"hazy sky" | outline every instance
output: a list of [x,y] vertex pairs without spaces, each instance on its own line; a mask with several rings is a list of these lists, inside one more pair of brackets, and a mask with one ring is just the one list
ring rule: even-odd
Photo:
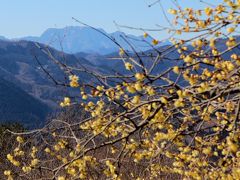
[[[91,25],[105,29],[108,32],[112,32],[118,30],[112,21],[115,21],[120,24],[128,25],[138,27],[151,28],[155,28],[157,24],[166,24],[159,3],[150,8],[147,6],[157,0],[0,0],[0,34],[9,38],[13,38],[31,35],[40,35],[45,30],[50,27],[54,27],[59,28],[74,25],[74,26],[79,25],[71,19],[74,17]],[[187,6],[198,8],[199,6],[198,0],[179,0],[180,3]],[[161,0],[162,3],[165,9],[173,7],[172,0]],[[205,0],[210,3],[222,2],[222,0]],[[134,34],[141,33],[134,31],[133,33]]]

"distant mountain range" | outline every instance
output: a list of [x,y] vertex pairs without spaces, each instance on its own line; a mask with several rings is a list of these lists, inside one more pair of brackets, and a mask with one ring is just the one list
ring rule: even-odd
[[[31,118],[32,123],[37,122],[43,122],[48,113],[59,107],[58,104],[63,97],[64,96],[68,96],[74,91],[69,91],[62,87],[55,84],[43,71],[35,58],[36,57],[43,68],[49,72],[57,81],[69,83],[66,80],[66,76],[61,68],[57,65],[45,54],[38,48],[34,42],[26,41],[19,41],[17,42],[0,40],[0,96],[5,96],[0,98],[0,122],[7,121],[20,121],[27,124]],[[68,65],[74,65],[75,68],[83,64],[86,68],[98,71],[105,71],[99,69],[84,58],[77,58],[73,55],[63,53],[49,47],[48,48],[55,59]],[[88,74],[80,72],[81,80],[90,82],[91,78]],[[45,45],[39,44],[41,48],[45,48]]]
[[[16,121],[21,122],[28,127],[32,127],[42,125],[48,114],[48,113],[59,107],[58,104],[64,96],[79,95],[79,91],[56,85],[42,69],[43,67],[53,77],[58,81],[68,83],[68,78],[61,68],[48,57],[42,50],[47,48],[53,56],[58,61],[76,68],[84,65],[87,69],[107,74],[110,73],[116,73],[125,74],[130,72],[125,70],[124,65],[121,60],[113,57],[118,57],[117,47],[113,47],[112,42],[108,40],[103,36],[86,27],[69,27],[70,31],[67,31],[68,28],[60,29],[49,29],[39,38],[30,37],[22,38],[27,40],[9,40],[0,36],[0,122]],[[63,43],[64,47],[68,48],[69,51],[78,52],[73,54],[65,53],[55,49],[60,47],[51,48],[51,44],[57,46],[57,41],[46,45],[37,43],[40,48],[32,41],[43,42],[49,42],[51,37],[56,38],[56,32],[63,36],[64,30],[70,33],[69,37],[65,35],[69,43]],[[153,72],[157,74],[164,71],[168,68],[179,63],[173,60],[167,60],[157,64]],[[143,58],[143,62],[146,67],[149,67],[152,61],[151,56],[155,54],[152,50],[144,51],[145,58]],[[93,78],[88,74],[83,72],[78,74],[80,77],[80,82],[92,82]],[[225,43],[227,39],[220,39],[218,42],[218,49],[222,50],[226,49]],[[176,51],[172,51],[167,58],[172,59],[176,59],[179,55]],[[158,50],[163,51],[169,47],[168,43],[161,43]],[[117,32],[110,35],[120,37],[119,41],[123,42],[121,36],[125,35],[121,33]],[[227,52],[223,57],[230,58]],[[236,53],[239,54],[239,49],[235,48]],[[240,42],[240,35],[236,40]],[[74,44],[78,44],[75,50]],[[108,52],[110,54],[104,54]]]
[[[43,72],[42,67],[60,82],[69,82],[65,79],[68,79],[60,67],[53,62],[39,47],[37,47],[35,42],[23,40],[16,41],[10,40],[0,37],[0,95],[3,95],[0,99],[0,122],[11,121],[18,121],[29,127],[33,127],[33,125],[40,125],[45,119],[48,113],[59,107],[58,104],[64,96],[70,96],[75,93],[70,88],[70,90],[57,85]],[[83,53],[69,54],[61,52],[47,45],[41,44],[37,44],[43,49],[47,48],[58,61],[68,65],[74,65],[74,67],[79,67],[83,64],[87,69],[109,74],[114,68],[123,73],[126,71],[121,61],[118,60],[114,61],[108,59],[113,55],[119,56],[117,52],[110,55],[101,55],[94,53]],[[92,78],[90,75],[83,72],[79,74],[80,78],[80,81],[91,82]],[[41,65],[40,66],[35,58],[37,58]],[[108,48],[111,48],[110,43]]]
[[[119,47],[115,44],[109,39],[99,32],[104,33],[118,42],[123,48],[127,50],[132,50],[128,43],[129,42],[135,47],[137,51],[144,51],[149,49],[152,47],[149,45],[152,41],[151,37],[144,38],[141,36],[128,35],[122,32],[117,31],[113,33],[108,33],[102,29],[97,29],[97,31],[89,27],[83,26],[69,26],[61,29],[53,28],[47,29],[40,37],[36,37],[30,36],[17,39],[11,39],[14,40],[24,40],[37,42],[45,44],[50,46],[60,51],[68,53],[73,54],[81,52],[88,53],[96,53],[102,55],[109,54],[118,51]],[[162,42],[161,45],[167,44],[167,42]],[[2,38],[6,40],[3,36]]]
[[0,36],[0,40],[9,40],[3,36]]

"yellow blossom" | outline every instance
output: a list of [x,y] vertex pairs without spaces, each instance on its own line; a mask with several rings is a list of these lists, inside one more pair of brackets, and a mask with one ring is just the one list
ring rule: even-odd
[[37,159],[33,159],[31,162],[31,166],[36,166],[39,162],[39,160]]
[[63,102],[60,103],[60,105],[61,107],[70,106],[71,101],[69,97],[65,97]]
[[208,148],[204,148],[202,152],[207,155],[210,155],[211,151],[211,147],[206,147]]
[[11,154],[7,154],[7,158],[10,162],[11,161],[13,160],[13,156]]
[[160,99],[162,103],[167,104],[168,102],[166,98],[165,97],[161,97]]
[[138,104],[140,101],[140,96],[134,96],[133,100],[132,98],[132,103],[134,104]]
[[230,26],[227,30],[228,33],[233,33],[235,30],[235,28],[231,27]]
[[133,66],[131,63],[127,62],[125,64],[125,68],[128,70],[130,70],[134,67]]
[[147,38],[148,37],[148,33],[145,32],[143,36],[145,37],[143,38]]
[[46,149],[44,150],[46,153],[50,153],[52,151],[48,148],[44,148]]
[[145,78],[144,74],[140,73],[136,73],[135,76],[136,79],[141,81],[142,80]]
[[173,9],[169,9],[168,11],[171,15],[172,14],[176,15],[177,14],[177,10]]
[[143,89],[142,84],[139,82],[138,81],[135,85],[135,89],[138,91],[142,91]]
[[212,14],[213,10],[209,7],[207,7],[206,9],[205,7],[205,12],[207,16],[210,16]]
[[11,171],[9,170],[5,170],[4,173],[5,176],[10,176],[11,175]]
[[27,166],[23,166],[22,169],[22,170],[24,173],[28,173],[32,170],[31,167]]
[[128,87],[127,85],[127,91],[133,94],[134,93],[136,93],[136,89],[133,87],[129,85]]
[[18,141],[16,142],[23,143],[24,142],[22,137],[18,136],[17,136],[16,140]]
[[78,84],[79,77],[75,75],[70,75],[69,78],[70,82],[70,86],[73,87],[79,87],[79,82]]
[[119,51],[119,55],[122,56],[126,53],[125,52],[123,48],[120,48]]
[[153,87],[150,86],[146,88],[147,93],[152,96],[153,95],[156,93]]
[[60,176],[56,179],[59,180],[64,180],[67,179],[63,176]]
[[179,67],[178,66],[174,66],[173,68],[173,72],[177,74],[179,74],[180,70],[179,72]]
[[184,59],[184,62],[188,63],[192,63],[193,62],[193,58],[192,57],[188,55],[188,57],[187,55]]
[[153,45],[158,45],[159,43],[159,41],[155,39],[153,39],[152,42]]

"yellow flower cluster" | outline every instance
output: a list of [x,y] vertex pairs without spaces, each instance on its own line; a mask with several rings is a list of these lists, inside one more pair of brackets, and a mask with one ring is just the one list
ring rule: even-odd
[[79,87],[79,82],[78,84],[79,78],[79,77],[75,75],[70,75],[69,78],[70,82],[70,86],[75,88],[78,87]]
[[63,107],[70,106],[71,103],[71,99],[69,97],[65,97],[63,102],[60,103],[60,106]]
[[9,162],[10,161],[14,166],[20,166],[20,162],[14,159],[14,158],[11,154],[7,154],[7,158]]

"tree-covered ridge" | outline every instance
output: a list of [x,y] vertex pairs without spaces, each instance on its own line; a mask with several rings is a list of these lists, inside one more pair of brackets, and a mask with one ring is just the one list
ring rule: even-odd
[[18,87],[14,84],[5,80],[0,78],[0,122],[18,122],[25,125],[26,127],[31,128],[35,127],[36,128],[43,125],[47,115],[50,111],[50,108],[46,105],[41,102],[28,94],[20,88]]

